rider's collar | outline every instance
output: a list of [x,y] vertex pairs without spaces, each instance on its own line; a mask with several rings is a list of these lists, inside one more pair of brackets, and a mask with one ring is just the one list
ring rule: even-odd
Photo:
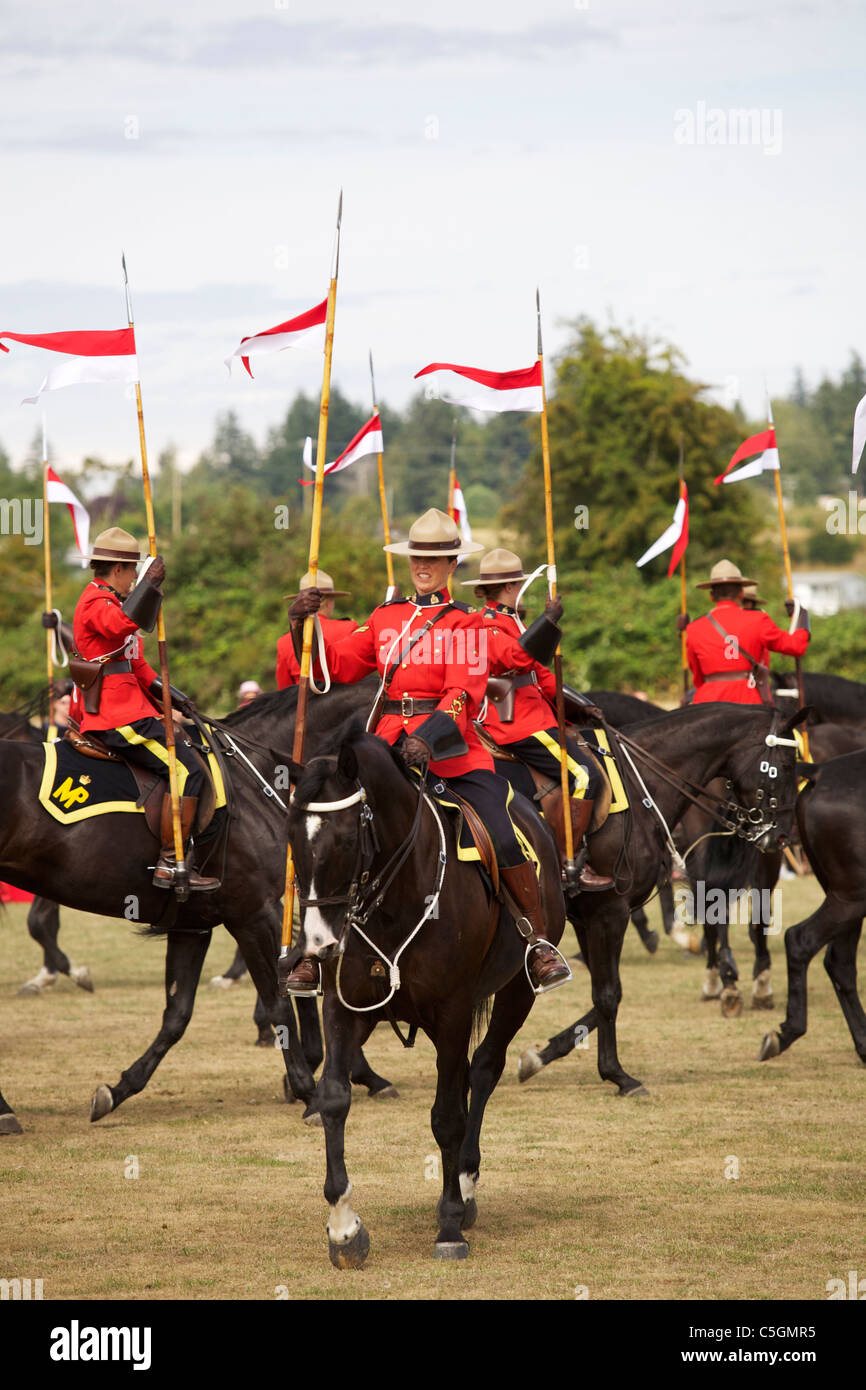
[[516,609],[500,602],[491,600],[486,603],[485,607],[485,611],[491,611],[500,613],[504,613],[512,617],[516,617]]
[[91,581],[98,589],[106,589],[117,597],[122,603],[124,600],[124,596],[112,586],[100,580]]
[[415,594],[412,601],[417,608],[440,606],[452,602],[447,590],[440,590],[426,595],[421,595]]

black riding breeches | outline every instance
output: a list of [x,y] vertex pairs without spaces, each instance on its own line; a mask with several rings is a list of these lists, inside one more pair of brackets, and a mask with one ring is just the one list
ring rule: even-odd
[[463,798],[478,812],[490,834],[499,866],[503,868],[515,867],[525,862],[526,857],[517,838],[507,807],[510,791],[509,783],[502,777],[486,769],[476,769],[464,774],[432,782],[432,790],[442,783]]
[[[536,794],[536,786],[526,767],[531,767],[544,775],[559,788],[561,783],[559,734],[557,728],[553,727],[512,743],[501,745],[504,751],[514,754],[521,762],[517,764],[501,762],[499,769],[515,788],[532,800]],[[594,801],[600,789],[601,775],[596,765],[571,738],[566,736],[569,788],[572,799]]]
[[[163,722],[155,718],[143,718],[115,729],[97,731],[98,738],[107,746],[131,761],[167,779],[169,775],[168,756]],[[183,739],[177,739],[176,746],[179,795],[199,798],[204,786],[204,773],[193,751]]]

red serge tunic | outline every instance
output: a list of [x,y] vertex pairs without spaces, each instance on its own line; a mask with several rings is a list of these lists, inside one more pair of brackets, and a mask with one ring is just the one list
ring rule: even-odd
[[115,729],[140,719],[158,717],[160,712],[146,694],[146,689],[158,676],[141,655],[141,641],[136,623],[123,613],[121,600],[114,590],[98,581],[92,581],[85,589],[76,606],[73,622],[73,631],[76,648],[84,659],[91,660],[110,654],[114,660],[131,660],[132,672],[104,675],[103,680],[99,714],[88,714],[80,703],[82,732]]
[[687,654],[695,685],[694,704],[717,701],[762,704],[761,697],[753,681],[736,677],[728,681],[706,681],[710,674],[744,673],[751,676],[752,668],[742,651],[746,651],[757,663],[767,665],[770,651],[801,657],[807,648],[811,634],[803,628],[789,634],[780,629],[764,611],[741,609],[733,600],[722,600],[711,612],[726,634],[736,639],[737,649],[727,650],[734,644],[728,644],[705,615],[689,624],[687,631]]
[[534,671],[538,683],[518,687],[514,692],[514,720],[508,724],[502,722],[495,704],[488,700],[483,726],[497,744],[503,745],[525,739],[539,731],[549,729],[556,721],[554,702],[556,685],[554,675],[546,666],[530,657],[518,643],[522,632],[512,608],[492,602],[484,609],[483,618],[488,641],[489,675],[496,676],[516,670],[520,674]]
[[[295,653],[291,632],[283,635],[277,642],[276,680],[278,688],[282,689],[298,683],[300,678],[300,663]],[[327,644],[341,642],[344,637],[357,630],[358,624],[352,620],[320,617],[321,626]],[[324,679],[320,663],[317,657],[312,666],[313,677],[318,683]]]
[[[477,769],[494,770],[492,758],[482,746],[471,722],[479,713],[485,694],[488,671],[480,614],[458,602],[407,652],[411,637],[444,606],[452,602],[445,590],[420,597],[393,600],[376,608],[364,624],[336,645],[325,639],[326,657],[333,681],[350,684],[378,669],[380,676],[397,663],[386,699],[397,700],[404,696],[437,701],[437,709],[453,719],[468,748],[466,754],[429,763],[433,774],[443,777],[456,777]],[[405,717],[400,714],[384,714],[374,732],[392,745],[402,733],[411,734],[429,717],[428,713]]]

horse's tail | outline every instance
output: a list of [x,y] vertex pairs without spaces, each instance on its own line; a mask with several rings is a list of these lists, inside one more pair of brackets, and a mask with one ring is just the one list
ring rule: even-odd
[[474,1052],[486,1033],[489,1023],[493,1005],[493,996],[488,996],[476,1001],[473,1007],[470,1050]]

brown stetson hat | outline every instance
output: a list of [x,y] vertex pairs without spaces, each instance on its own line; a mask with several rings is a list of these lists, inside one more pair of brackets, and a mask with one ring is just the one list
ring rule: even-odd
[[[338,591],[334,589],[333,580],[325,571],[319,568],[317,574],[315,585],[324,597],[350,597],[349,591]],[[313,580],[312,573],[308,570],[300,581],[299,588],[300,592],[313,587]],[[285,600],[298,598],[298,594],[293,593],[282,596]]]
[[529,578],[523,572],[521,559],[515,553],[503,548],[497,548],[482,556],[479,578],[461,582],[463,587],[471,587],[492,586],[511,583]]
[[118,527],[113,527],[98,534],[93,545],[93,552],[85,558],[92,561],[126,563],[137,563],[146,557],[140,553],[139,544],[131,534]]
[[745,601],[750,601],[759,605],[763,605],[765,601],[758,593],[758,585],[753,583],[744,586],[741,597]]
[[383,546],[383,550],[396,554],[434,558],[448,558],[463,554],[477,553],[485,548],[480,543],[463,541],[456,523],[445,513],[435,508],[431,508],[415,521],[410,529],[408,540]]
[[740,569],[727,559],[723,559],[712,568],[709,580],[695,585],[699,589],[709,589],[718,585],[727,584],[737,584],[748,585],[757,583],[753,579],[742,576]]

